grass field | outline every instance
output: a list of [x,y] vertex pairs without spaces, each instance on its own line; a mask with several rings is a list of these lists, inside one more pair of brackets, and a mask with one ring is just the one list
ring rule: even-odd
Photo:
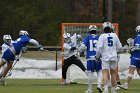
[[[85,84],[76,84],[62,85],[60,84],[60,80],[56,80],[40,79],[42,80],[38,79],[7,79],[7,85],[5,86],[0,86],[0,93],[85,93],[86,88],[87,90],[87,85]],[[140,93],[140,81],[138,80],[133,80],[130,85],[129,88],[129,90],[118,90],[118,92],[116,93]],[[94,93],[98,93],[98,91],[96,89],[96,85],[93,85],[93,89]],[[124,82],[123,80],[122,82]]]

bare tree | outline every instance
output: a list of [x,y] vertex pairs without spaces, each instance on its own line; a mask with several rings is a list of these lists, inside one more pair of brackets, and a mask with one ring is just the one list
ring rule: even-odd
[[112,22],[112,0],[107,0],[108,2],[107,6],[108,4],[107,11],[107,20],[110,22]]
[[138,25],[140,25],[140,0],[137,0],[137,10],[136,14],[137,12],[136,16],[137,14],[136,23]]

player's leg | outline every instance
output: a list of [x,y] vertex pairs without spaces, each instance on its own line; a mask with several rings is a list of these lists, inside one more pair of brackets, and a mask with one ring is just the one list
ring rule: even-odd
[[73,64],[75,64],[76,65],[86,73],[86,68],[85,67],[79,58],[75,56],[74,61],[73,59]]
[[[0,66],[0,68],[4,65],[7,63],[3,60],[5,59],[1,59]],[[0,78],[4,75],[2,73],[4,72],[4,68],[0,74]]]
[[102,80],[103,78],[102,73],[101,62],[93,62],[96,64],[96,68],[95,68],[97,72],[97,78],[98,84],[97,85],[97,89],[99,92],[100,93],[104,92],[103,91],[101,87]]
[[70,65],[72,64],[71,59],[72,58],[67,58],[69,59],[64,59],[64,64],[62,66],[62,76],[64,80],[63,83],[66,84],[67,84],[66,77],[67,70]]
[[121,85],[119,77],[118,69],[118,65],[117,64],[116,71],[116,84],[117,82],[116,90],[119,90],[121,88],[117,86],[120,85]]
[[[110,69],[111,79],[111,85],[112,85],[111,89],[111,93],[113,93],[113,91],[115,91],[116,85],[116,74],[114,69]],[[114,92],[114,93],[115,93],[115,92]]]
[[125,84],[121,85],[118,86],[121,88],[127,90],[128,89],[128,85],[132,79],[134,72],[136,68],[136,64],[138,60],[137,60],[133,58],[132,57],[129,69],[129,73],[127,77],[127,82],[126,80]]
[[140,78],[140,67],[139,69],[138,67],[137,72]]
[[109,62],[103,62],[102,60],[102,69],[103,79],[104,89],[103,93],[108,93],[108,81],[109,67],[110,66]]
[[140,60],[138,60],[137,63],[137,72],[140,77]]
[[136,68],[135,67],[131,67],[130,65],[129,69],[129,73],[127,77],[127,81],[122,85],[117,85],[121,88],[127,90],[128,89],[128,85],[132,79],[134,72]]
[[[7,62],[7,67],[4,67],[2,71],[0,76],[2,84],[5,85],[6,85],[5,77],[9,70],[12,66],[12,62]],[[6,62],[5,61],[5,63],[6,63]]]
[[88,60],[90,61],[87,61],[87,69],[88,83],[88,91],[87,89],[86,93],[92,93],[92,89],[93,79],[93,70],[94,72],[93,68],[92,70],[93,64],[92,60]]
[[108,82],[108,87],[111,87],[111,83],[110,74],[110,70],[108,73],[108,80],[107,84]]
[[4,64],[6,64],[5,60],[3,58],[0,63],[0,69],[3,65],[4,67]]
[[111,63],[110,61],[110,65],[111,69],[110,67],[111,80],[111,85],[112,85],[111,89],[111,93],[116,93],[116,68],[118,64],[118,62],[116,61],[112,61]]
[[7,61],[7,68],[6,66],[3,72],[3,77],[5,77],[10,69],[11,69],[13,62],[9,61],[8,63]]

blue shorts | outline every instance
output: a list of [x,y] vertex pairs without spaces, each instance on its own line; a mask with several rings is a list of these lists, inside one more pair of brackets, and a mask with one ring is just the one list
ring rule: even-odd
[[7,49],[2,56],[3,59],[7,62],[12,61],[12,63],[15,59],[15,56],[11,51],[10,49]]
[[100,69],[101,71],[101,62],[97,62],[93,60],[89,60],[88,62],[87,60],[87,71],[91,71],[94,72],[94,70],[98,72]]
[[131,58],[130,66],[135,67],[139,69],[140,69],[140,60],[133,58]]

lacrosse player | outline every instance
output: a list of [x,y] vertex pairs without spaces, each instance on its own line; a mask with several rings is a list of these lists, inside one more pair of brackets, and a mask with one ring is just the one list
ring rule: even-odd
[[[3,39],[4,43],[2,45],[2,56],[4,52],[8,49],[12,42],[13,43],[14,42],[11,37],[10,35],[3,35]],[[4,69],[8,66],[7,65],[6,63],[3,67],[2,71],[3,73]],[[11,73],[10,71],[9,73]]]
[[[118,37],[114,32],[113,34],[111,28],[112,24],[109,22],[104,22],[103,25],[103,29],[104,33],[102,34],[101,35],[98,40],[97,45],[96,57],[97,61],[101,56],[102,64],[102,69],[103,77],[104,89],[103,93],[108,93],[108,72],[110,75],[111,73],[111,85],[112,83],[111,93],[116,93],[116,73],[115,75],[117,65],[118,63],[117,53],[119,52],[122,47],[122,46]],[[110,70],[110,73],[109,72]]]
[[84,92],[88,93],[92,93],[94,91],[92,91],[93,75],[94,71],[98,72],[97,73],[97,76],[98,80],[97,89],[98,89],[100,93],[102,93],[101,85],[102,79],[101,63],[101,61],[97,62],[96,62],[95,58],[96,52],[96,46],[99,36],[96,35],[98,30],[97,31],[97,27],[94,25],[90,25],[89,28],[89,33],[84,39],[81,46],[80,50],[80,54],[81,58],[83,55],[83,57],[85,56],[84,53],[85,49],[86,51],[87,67],[88,83],[88,90]]
[[134,44],[133,42],[129,42],[133,44],[133,48],[132,46],[130,50],[131,55],[130,59],[131,58],[129,69],[129,73],[127,79],[127,80],[124,84],[119,86],[119,87],[124,89],[127,90],[128,89],[128,85],[132,79],[133,75],[135,70],[137,70],[138,75],[140,76],[140,26],[137,26],[135,30],[136,30],[136,38],[134,40]]
[[62,36],[64,36],[64,45],[63,43],[64,51],[64,63],[62,67],[62,75],[64,80],[64,84],[67,84],[66,75],[66,74],[68,67],[72,65],[73,64],[77,65],[79,67],[85,72],[86,72],[86,69],[79,58],[76,56],[76,51],[75,53],[76,48],[77,47],[73,45],[71,41],[70,34],[68,33],[66,33]]
[[[117,64],[116,71],[116,84],[117,82],[116,90],[121,89],[117,86],[120,85],[121,85],[118,72],[118,66]],[[110,87],[111,86],[111,82],[109,72],[108,74],[108,86]],[[111,24],[111,27],[112,33],[115,33],[115,30],[113,24]],[[120,57],[119,53],[117,56],[118,58],[118,63],[120,59]]]
[[30,38],[28,32],[24,30],[21,30],[19,33],[19,35],[20,37],[10,45],[10,47],[3,53],[1,62],[0,63],[0,68],[5,64],[7,63],[7,65],[6,69],[4,69],[3,73],[0,74],[0,78],[3,83],[3,85],[6,85],[5,80],[6,75],[11,68],[14,60],[15,60],[15,56],[20,54],[20,53],[22,49],[22,47],[26,47],[28,43],[31,43],[37,46],[37,48],[40,48],[38,49],[43,51],[44,50],[42,46],[40,45],[39,44],[36,40]]

